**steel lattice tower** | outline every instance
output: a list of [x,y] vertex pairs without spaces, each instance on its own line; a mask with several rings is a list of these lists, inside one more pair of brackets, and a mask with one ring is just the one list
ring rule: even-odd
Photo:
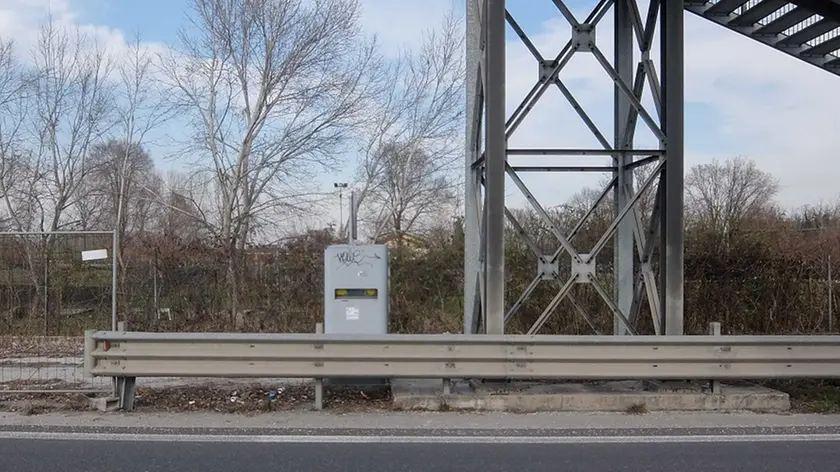
[[[583,21],[578,20],[563,0],[551,1],[571,27],[571,37],[554,57],[543,57],[506,7],[505,0],[467,0],[467,99],[465,229],[465,332],[499,334],[540,282],[556,283],[559,291],[528,331],[533,334],[539,330],[560,302],[567,301],[594,328],[587,311],[575,300],[574,287],[582,283],[594,288],[614,316],[613,333],[632,334],[643,304],[648,305],[655,334],[683,335],[684,267],[683,197],[684,149],[684,10],[836,75],[840,75],[840,0],[650,0],[643,10],[641,0],[592,0],[593,7]],[[615,205],[614,220],[597,243],[582,254],[573,239],[593,210],[572,228],[559,228],[517,173],[537,171],[609,171],[613,176],[598,202],[611,193]],[[507,143],[547,89],[557,87],[599,143],[598,149],[513,149]],[[613,81],[613,132],[610,140],[595,124],[559,75],[575,54],[591,54]],[[534,85],[510,116],[506,116],[505,49],[507,23],[534,57],[540,71]],[[536,276],[516,301],[507,307],[505,297],[504,220],[522,236],[535,255]],[[512,181],[557,239],[557,251],[545,255],[505,205],[506,177]],[[611,156],[612,166],[547,166],[536,169],[516,165],[516,157],[533,156]],[[614,258],[610,266],[615,287],[611,294],[598,279],[597,258],[612,238]],[[608,14],[613,14],[614,52],[612,59],[605,56],[595,40],[600,21]],[[646,125],[658,142],[657,149],[640,149],[635,143],[637,122]],[[653,207],[647,216],[640,208],[641,194],[655,191]],[[641,100],[646,87],[653,100],[653,109],[646,109]],[[644,179],[634,179],[634,170],[647,167],[649,171]],[[519,0],[531,7],[547,0]],[[659,33],[659,51],[652,50],[655,34]],[[660,71],[651,56],[658,54]]]
[[[502,334],[506,323],[540,282],[557,283],[558,293],[528,332],[537,333],[560,302],[570,301],[580,315],[589,321],[588,315],[572,295],[577,284],[588,284],[596,290],[614,316],[615,334],[635,333],[635,320],[645,299],[650,309],[656,334],[683,334],[684,251],[683,210],[684,130],[683,89],[684,2],[652,0],[644,13],[635,0],[598,1],[586,18],[580,22],[562,0],[552,1],[571,26],[572,36],[554,57],[542,57],[501,0],[467,0],[467,75],[468,85],[466,178],[465,331],[471,333]],[[584,254],[572,243],[577,228],[559,228],[519,177],[515,157],[529,155],[558,156],[612,156],[612,167],[582,168],[545,167],[545,171],[610,170],[613,176],[601,199],[612,193],[616,208],[614,221],[596,244]],[[557,86],[602,146],[594,149],[511,149],[506,143],[548,88]],[[591,54],[614,81],[614,125],[612,140],[599,130],[560,78],[560,73],[574,54]],[[506,117],[505,53],[506,24],[510,25],[536,59],[540,72],[534,86],[511,115]],[[506,307],[505,290],[504,230],[506,219],[522,235],[535,254],[536,276],[517,302]],[[505,182],[507,175],[556,237],[559,249],[553,254],[542,254],[505,205]],[[595,276],[597,256],[612,238],[614,242],[614,290],[611,294]],[[614,58],[607,58],[597,44],[595,32],[602,19],[611,12],[614,17]],[[633,145],[637,121],[642,120],[660,141],[657,149],[639,149]],[[654,188],[657,196],[651,217],[645,223],[637,206],[642,192]],[[656,32],[660,35],[660,74],[650,56]],[[645,109],[641,99],[644,87],[650,87],[656,110]],[[641,166],[653,167],[644,181],[634,183],[633,170]],[[652,261],[656,244],[663,248],[657,261]]]

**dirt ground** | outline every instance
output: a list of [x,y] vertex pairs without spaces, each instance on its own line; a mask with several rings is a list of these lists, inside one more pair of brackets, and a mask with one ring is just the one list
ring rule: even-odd
[[[304,411],[314,409],[314,384],[302,384],[277,386],[255,383],[250,385],[232,384],[213,384],[194,386],[137,387],[135,412],[213,412],[237,414],[255,414],[276,411]],[[799,381],[795,382],[765,382],[764,386],[787,392],[791,395],[792,413],[840,414],[840,382]],[[70,393],[47,393],[5,394],[0,389],[0,411],[18,412],[26,415],[60,411],[82,411],[90,409],[89,398],[94,394]],[[386,388],[372,389],[363,391],[345,386],[333,386],[325,389],[325,409],[338,413],[393,410],[390,393]],[[54,390],[68,390],[75,386],[57,383],[47,386]]]
[[84,339],[80,337],[34,336],[0,336],[0,358],[43,357],[70,357],[83,355],[84,349]]
[[[314,410],[314,385],[307,384],[274,386],[254,384],[250,385],[212,385],[192,386],[138,387],[135,402],[135,412],[177,412],[206,411],[243,414],[275,411]],[[80,411],[89,409],[89,398],[93,394],[69,393],[48,393],[4,394],[0,390],[0,411],[7,411],[34,414],[56,411]],[[380,411],[392,409],[389,391],[385,388],[361,390],[342,386],[335,386],[325,389],[325,408],[337,412]],[[53,389],[60,390],[58,384]],[[71,387],[65,384],[63,388]]]

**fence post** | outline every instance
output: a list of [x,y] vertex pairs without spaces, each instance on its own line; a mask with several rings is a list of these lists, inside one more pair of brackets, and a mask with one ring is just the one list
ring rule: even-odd
[[89,378],[94,367],[93,356],[93,352],[96,347],[96,341],[93,339],[92,334],[95,330],[86,330],[84,336],[84,345],[83,374],[85,378]]
[[833,287],[832,266],[831,255],[828,255],[828,297],[828,315],[829,333],[834,332],[833,305]]
[[[315,410],[322,410],[324,406],[324,400],[323,379],[319,378],[315,378]],[[319,321],[316,325],[316,334],[323,334],[324,330],[323,323]]]
[[[118,291],[118,268],[117,255],[119,242],[118,241],[118,233],[116,229],[112,232],[112,264],[111,271],[112,275],[111,286],[111,322],[112,330],[117,329]],[[119,329],[120,331],[124,331],[123,329]]]
[[[711,322],[709,325],[710,331],[710,335],[715,336],[721,336],[721,322]],[[710,380],[710,388],[712,394],[720,394],[721,390],[720,381],[718,380]]]

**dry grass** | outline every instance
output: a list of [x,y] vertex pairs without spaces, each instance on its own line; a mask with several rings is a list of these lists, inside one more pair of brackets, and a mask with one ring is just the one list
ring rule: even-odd
[[832,414],[840,413],[840,381],[820,381],[798,380],[796,381],[772,381],[764,382],[763,385],[785,392],[790,395],[792,412],[809,413]]
[[84,411],[89,409],[89,398],[85,395],[78,393],[59,394],[55,393],[8,394],[4,394],[0,390],[0,411],[14,412],[25,415],[34,415],[52,412]]
[[648,413],[648,407],[643,403],[640,403],[631,405],[626,409],[626,413],[630,415],[640,415]]
[[0,336],[0,358],[39,357],[59,357],[82,356],[84,349],[84,338],[80,336],[69,337],[55,336]]

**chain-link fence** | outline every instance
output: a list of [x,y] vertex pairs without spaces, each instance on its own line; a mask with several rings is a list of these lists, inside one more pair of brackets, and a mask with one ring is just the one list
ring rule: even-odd
[[83,374],[83,337],[85,329],[108,329],[112,327],[115,307],[113,232],[0,232],[0,394],[14,392],[102,390],[108,388],[107,379],[87,380]]

